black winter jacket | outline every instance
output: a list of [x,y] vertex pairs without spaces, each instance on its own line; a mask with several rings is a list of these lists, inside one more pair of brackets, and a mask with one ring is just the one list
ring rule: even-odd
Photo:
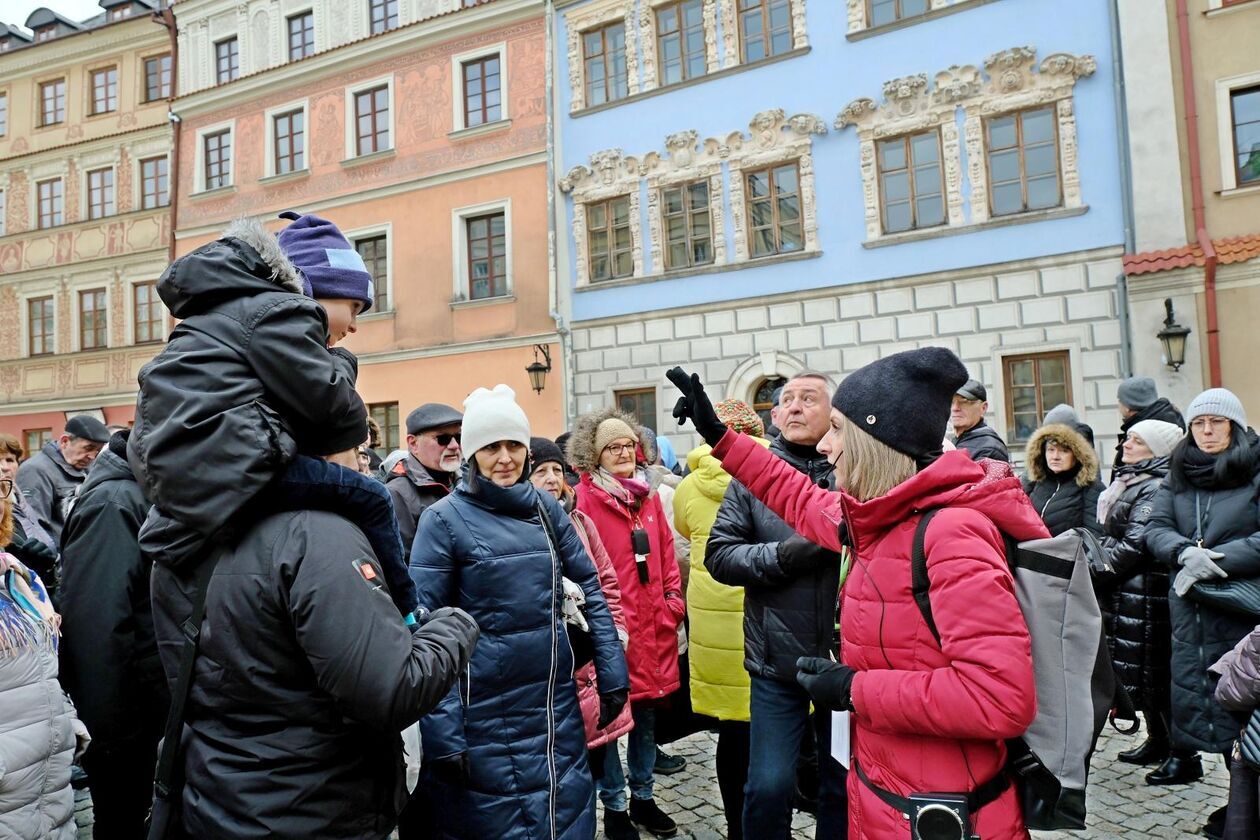
[[1119,469],[1123,463],[1123,445],[1132,426],[1144,420],[1153,419],[1175,424],[1185,431],[1186,425],[1183,417],[1179,410],[1166,398],[1161,397],[1148,407],[1139,411],[1129,418],[1122,421],[1113,461],[1113,469]]
[[118,453],[106,447],[97,457],[63,529],[62,576],[60,611],[62,615],[61,679],[93,737],[92,750],[98,750],[146,736],[156,741],[163,727],[169,699],[156,644],[149,585],[152,563],[139,552],[138,533],[149,506],[120,449]]
[[[749,673],[760,677],[794,683],[797,670],[796,661],[800,656],[825,657],[835,654],[838,613],[839,564],[836,556],[808,573],[790,579],[778,562],[777,545],[797,533],[752,495],[740,482],[732,480],[726,491],[710,533],[704,560],[705,567],[717,582],[745,588],[744,618],[745,666]],[[831,468],[824,457],[811,447],[793,445],[776,437],[769,450],[815,481],[825,478],[828,486],[832,487]]]
[[1110,574],[1095,574],[1094,583],[1104,615],[1112,659],[1117,676],[1138,708],[1168,714],[1171,646],[1168,600],[1170,582],[1167,567],[1155,561],[1146,546],[1145,533],[1153,513],[1153,500],[1168,469],[1168,459],[1164,457],[1124,466],[1116,471],[1116,477],[1133,478],[1113,503],[1104,522],[1101,542],[1112,570]]
[[[1257,447],[1250,432],[1253,476],[1250,482],[1235,488],[1190,487],[1176,492],[1166,482],[1155,495],[1146,541],[1151,555],[1177,573],[1179,554],[1201,534],[1202,546],[1226,555],[1216,563],[1233,579],[1260,578],[1260,470],[1257,466]],[[1253,629],[1256,621],[1214,609],[1170,591],[1168,595],[1172,629],[1172,729],[1174,745],[1222,753],[1229,749],[1239,730],[1238,721],[1215,701],[1207,669]]]
[[[466,613],[437,614],[414,635],[406,628],[383,583],[384,577],[365,536],[351,523],[332,513],[305,511],[272,515],[254,524],[236,545],[216,549],[217,564],[210,581],[183,742],[186,783],[182,799],[184,827],[192,837],[273,838],[345,840],[388,837],[407,798],[400,732],[439,703],[468,663],[478,630]],[[175,683],[183,640],[179,624],[190,615],[195,585],[189,570],[156,565],[151,578],[158,645],[168,683]]]
[[[171,263],[158,282],[158,295],[180,321],[162,352],[140,370],[135,426],[129,441],[128,460],[145,493],[162,514],[203,535],[214,534],[280,471],[298,450],[312,456],[344,451],[362,443],[367,435],[366,410],[354,387],[358,368],[352,355],[339,348],[327,350],[327,317],[319,303],[301,294],[300,278],[271,236],[258,224],[238,223],[223,237]],[[155,553],[159,546],[149,542],[150,523],[141,538],[146,550]]]
[[410,556],[420,516],[427,508],[448,495],[453,482],[453,475],[444,482],[434,478],[430,472],[414,455],[409,454],[396,464],[392,472],[386,477],[385,486],[391,497],[406,555]]
[[[1023,488],[1051,534],[1056,536],[1072,528],[1083,527],[1100,534],[1102,529],[1097,517],[1098,498],[1104,488],[1099,479],[1099,460],[1096,452],[1075,425],[1049,424],[1038,429],[1029,440],[1026,452],[1027,475],[1023,480]],[[1045,458],[1045,448],[1051,441],[1070,450],[1075,458],[1075,466],[1062,473],[1051,473]]]
[[1008,462],[1010,458],[1007,446],[995,429],[987,425],[982,418],[975,426],[966,431],[955,440],[955,448],[967,451],[975,461],[985,458]]

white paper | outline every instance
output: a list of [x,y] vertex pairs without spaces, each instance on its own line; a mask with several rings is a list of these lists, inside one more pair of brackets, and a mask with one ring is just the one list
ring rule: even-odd
[[846,770],[850,768],[851,758],[851,746],[850,711],[833,711],[831,722],[831,754]]

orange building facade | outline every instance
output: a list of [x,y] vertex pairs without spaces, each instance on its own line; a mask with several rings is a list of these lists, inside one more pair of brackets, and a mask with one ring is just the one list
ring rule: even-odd
[[61,432],[67,417],[88,412],[109,423],[127,424],[133,416],[136,372],[162,345],[170,325],[153,285],[167,263],[171,231],[169,170],[173,136],[166,110],[173,92],[172,44],[167,29],[152,16],[154,3],[104,0],[100,16],[77,22],[38,8],[25,22],[30,34],[0,21],[0,314],[0,431],[19,437],[29,451]]
[[[383,448],[402,443],[406,413],[423,402],[438,401],[458,407],[473,388],[504,382],[514,388],[538,435],[563,431],[565,379],[548,268],[546,136],[546,36],[540,0],[493,0],[466,7],[452,0],[420,8],[411,3],[268,2],[249,4],[187,0],[174,6],[179,20],[181,89],[174,108],[180,119],[175,251],[182,255],[215,238],[236,216],[260,216],[278,230],[283,209],[318,214],[335,222],[357,248],[376,281],[376,302],[344,344],[359,357],[359,391],[384,429]],[[527,369],[538,346],[553,360],[542,393],[531,391]]]

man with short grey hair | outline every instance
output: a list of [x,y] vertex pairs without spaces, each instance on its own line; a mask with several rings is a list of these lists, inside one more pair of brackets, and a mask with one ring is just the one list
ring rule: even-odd
[[955,437],[954,443],[957,449],[967,451],[976,462],[984,458],[1009,462],[1009,451],[997,431],[985,423],[984,416],[988,409],[987,391],[983,383],[970,378],[955,394],[951,404],[950,421]]
[[408,455],[393,467],[386,479],[386,488],[391,496],[404,546],[409,557],[420,516],[427,507],[447,495],[452,488],[462,464],[460,438],[462,426],[462,414],[452,407],[437,403],[425,403],[410,413],[406,419]]
[[18,468],[17,483],[41,527],[59,544],[66,517],[76,491],[85,479],[89,468],[111,436],[105,424],[90,415],[76,415],[66,422],[63,434],[48,443]]

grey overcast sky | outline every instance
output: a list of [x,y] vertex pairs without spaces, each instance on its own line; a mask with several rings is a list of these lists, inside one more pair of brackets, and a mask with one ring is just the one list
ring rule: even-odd
[[99,14],[103,11],[96,0],[0,0],[0,21],[23,26],[27,18],[36,8],[45,7],[63,16],[76,21],[81,21]]

